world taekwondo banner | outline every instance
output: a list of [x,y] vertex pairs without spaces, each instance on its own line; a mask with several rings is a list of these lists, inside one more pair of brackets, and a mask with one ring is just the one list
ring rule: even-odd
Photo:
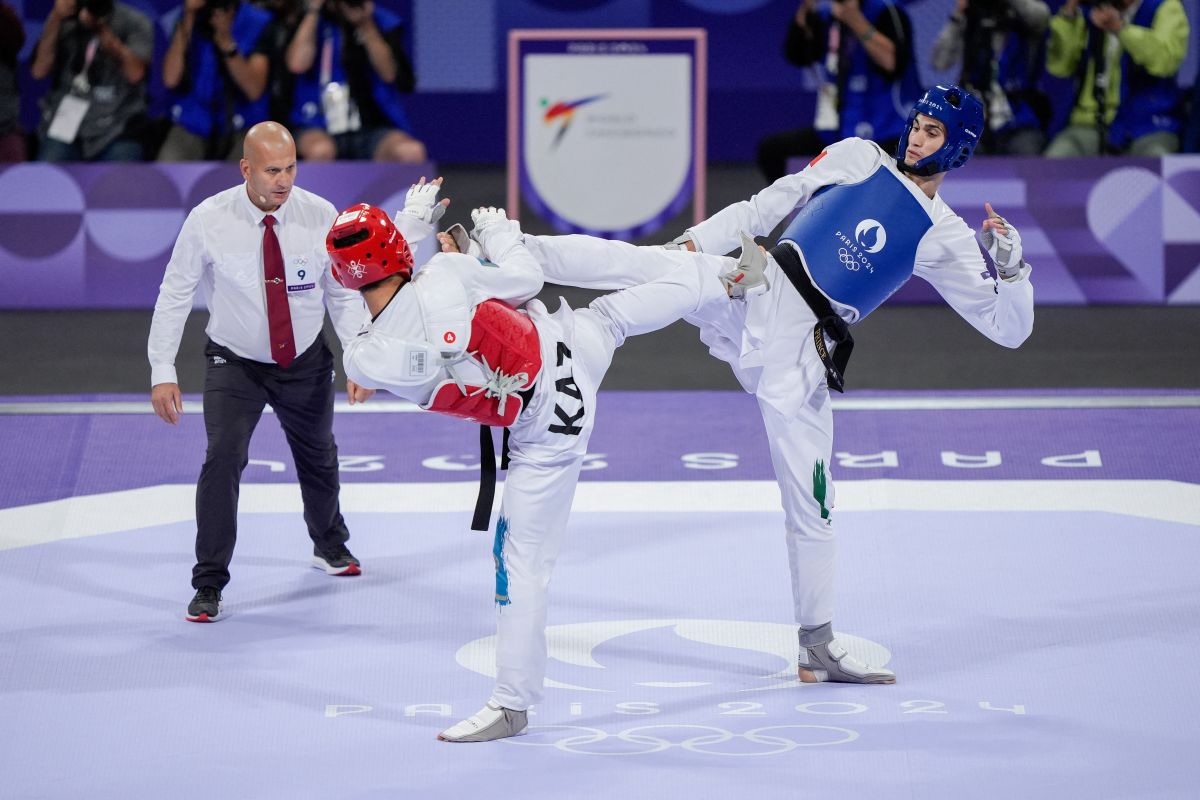
[[611,238],[632,239],[652,233],[675,219],[690,202],[693,222],[702,220],[704,209],[706,35],[703,29],[673,30],[511,30],[509,58],[508,209],[522,209],[521,200],[559,232],[587,233]]

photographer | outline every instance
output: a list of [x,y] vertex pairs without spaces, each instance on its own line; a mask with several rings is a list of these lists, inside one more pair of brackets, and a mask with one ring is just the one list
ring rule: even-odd
[[1049,116],[1049,101],[1038,85],[1044,58],[1043,40],[1050,16],[1049,7],[1041,0],[957,0],[954,10],[933,44],[932,64],[939,71],[960,63],[959,84],[981,98],[987,111],[988,125],[977,152],[1010,155],[1039,155],[1045,145],[1044,129]]
[[851,136],[875,141],[890,152],[905,131],[907,113],[921,92],[913,46],[912,24],[900,0],[842,0],[834,2],[803,0],[790,23],[784,46],[785,59],[798,66],[818,65],[821,80],[813,126],[767,136],[758,145],[758,165],[770,182],[784,175],[789,157],[815,155],[831,142]]
[[145,121],[147,72],[153,49],[152,23],[144,14],[122,3],[109,0],[56,0],[45,22],[29,71],[36,81],[53,75],[52,87],[43,101],[43,114],[39,134],[41,161],[135,161],[143,158],[142,131]]
[[1142,156],[1157,156],[1179,150],[1181,91],[1175,79],[1187,50],[1189,24],[1180,0],[1099,0],[1081,13],[1079,0],[1068,0],[1051,20],[1046,69],[1057,77],[1075,77],[1077,94],[1067,127],[1047,146],[1046,157],[1065,157],[1120,153]]
[[267,91],[269,98],[269,119],[286,122],[291,117],[294,89],[294,77],[286,65],[286,55],[288,47],[297,30],[305,12],[305,0],[250,0],[254,5],[271,13],[272,21],[264,33],[263,49],[267,52],[270,64]]
[[401,95],[415,89],[415,75],[402,43],[403,30],[399,18],[368,0],[309,0],[306,12],[287,51],[287,68],[295,75],[294,102],[290,122],[297,132],[298,149],[303,159],[330,160],[336,158],[371,159],[378,161],[425,162],[427,148],[413,136]]
[[163,83],[172,93],[172,126],[158,155],[158,161],[182,161],[212,159],[236,160],[240,158],[244,133],[251,126],[266,119],[269,99],[266,93],[269,69],[267,28],[272,19],[269,12],[236,0],[186,0],[163,62]]

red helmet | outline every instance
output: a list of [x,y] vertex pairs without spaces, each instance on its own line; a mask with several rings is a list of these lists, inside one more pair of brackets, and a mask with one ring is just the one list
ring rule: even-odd
[[337,217],[327,236],[326,245],[331,259],[333,277],[344,287],[354,289],[376,282],[398,272],[407,278],[412,274],[413,258],[409,245],[383,210],[365,203],[361,203],[348,208]]

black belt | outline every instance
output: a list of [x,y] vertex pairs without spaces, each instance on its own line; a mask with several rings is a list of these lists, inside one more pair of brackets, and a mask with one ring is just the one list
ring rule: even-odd
[[[781,270],[796,289],[817,318],[813,331],[813,338],[817,353],[825,367],[827,383],[830,388],[844,393],[844,375],[853,347],[854,342],[847,323],[835,313],[828,299],[812,284],[799,253],[794,247],[784,241],[768,251]],[[828,351],[824,338],[826,334],[837,345],[832,354]]]
[[[480,425],[481,476],[476,505],[471,526],[472,530],[487,531],[494,502],[497,474],[495,447],[490,426]],[[509,462],[509,428],[505,427],[503,431],[499,469],[507,470]],[[528,408],[533,396],[533,386],[518,393],[523,399],[522,409]]]

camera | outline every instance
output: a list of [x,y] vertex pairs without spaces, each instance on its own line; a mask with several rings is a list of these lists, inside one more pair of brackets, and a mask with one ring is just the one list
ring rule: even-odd
[[91,17],[96,20],[104,19],[112,15],[114,11],[114,0],[81,0],[78,4],[79,11],[86,10]]
[[1007,28],[1011,12],[1008,0],[970,0],[965,12],[967,18],[988,31],[1002,30]]

